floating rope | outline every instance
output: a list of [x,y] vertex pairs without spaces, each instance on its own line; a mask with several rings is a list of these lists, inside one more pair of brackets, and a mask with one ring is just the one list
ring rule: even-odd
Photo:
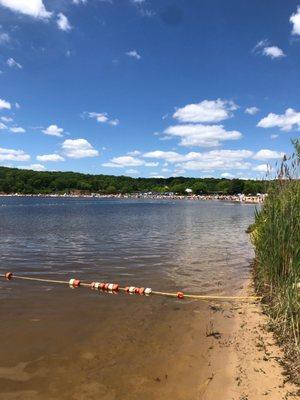
[[182,292],[173,293],[167,292],[154,291],[150,288],[138,287],[130,286],[124,287],[120,287],[118,284],[101,282],[93,282],[89,283],[81,281],[72,277],[69,281],[55,280],[43,278],[37,278],[25,276],[15,275],[10,272],[8,272],[1,276],[7,280],[16,279],[48,283],[69,285],[72,288],[84,287],[88,287],[94,290],[100,290],[112,293],[121,292],[132,294],[143,295],[149,296],[150,295],[154,295],[177,298],[182,299],[210,300],[237,301],[258,301],[263,299],[259,296],[233,296],[211,295],[207,295],[185,294]]

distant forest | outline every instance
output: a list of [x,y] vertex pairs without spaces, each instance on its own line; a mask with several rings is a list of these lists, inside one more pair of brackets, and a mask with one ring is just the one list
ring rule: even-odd
[[44,194],[59,193],[89,193],[112,194],[120,193],[122,194],[140,192],[152,192],[159,193],[172,192],[180,194],[186,194],[185,190],[188,188],[193,190],[194,194],[212,194],[216,193],[225,194],[235,194],[239,193],[252,194],[261,193],[265,192],[266,181],[234,179],[172,177],[168,178],[134,178],[126,176],[100,175],[94,175],[71,172],[39,172],[14,168],[0,167],[0,193]]

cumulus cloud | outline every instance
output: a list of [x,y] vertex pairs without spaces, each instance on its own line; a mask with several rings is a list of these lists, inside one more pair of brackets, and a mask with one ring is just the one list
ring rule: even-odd
[[181,139],[179,144],[182,146],[191,146],[212,147],[219,146],[222,141],[231,140],[236,140],[241,138],[242,134],[238,131],[226,131],[222,125],[214,125],[192,124],[188,124],[186,125],[181,125],[171,126],[167,128],[164,132],[168,137],[178,137]]
[[283,158],[284,154],[283,152],[280,152],[267,149],[260,149],[253,157],[253,159],[260,160],[275,159],[279,159]]
[[47,154],[43,155],[39,155],[36,157],[38,161],[47,162],[54,162],[65,161],[65,159],[61,156],[57,154]]
[[141,55],[135,50],[131,50],[131,51],[126,52],[127,57],[128,56],[136,59],[139,60],[141,59]]
[[87,0],[74,0],[72,1],[73,3],[78,5],[79,4],[86,4],[87,2]]
[[0,109],[9,109],[10,111],[11,107],[11,104],[7,101],[3,99],[0,98]]
[[14,121],[13,120],[13,118],[5,116],[3,116],[2,115],[1,120],[7,123]]
[[47,19],[51,17],[52,13],[47,11],[44,5],[42,0],[0,0],[0,5],[1,5],[10,9],[11,11],[19,13],[39,19]]
[[56,20],[58,28],[61,30],[66,31],[70,31],[72,28],[67,17],[62,13],[59,13],[57,16],[57,20]]
[[277,46],[270,45],[270,44],[269,40],[265,39],[258,42],[252,51],[255,54],[260,54],[269,57],[273,59],[285,57],[285,55],[282,49]]
[[258,113],[259,112],[259,108],[258,108],[254,106],[252,107],[248,107],[245,109],[245,113],[246,113],[250,115],[254,115]]
[[8,128],[7,127],[4,123],[0,122],[0,130],[4,130]]
[[144,161],[132,156],[122,156],[118,157],[113,157],[109,162],[101,164],[104,166],[107,167],[119,168],[128,167],[133,167],[145,165],[145,163]]
[[173,113],[173,118],[177,119],[180,122],[196,123],[203,122],[209,123],[210,122],[218,122],[232,117],[232,112],[238,108],[234,102],[220,99],[215,100],[203,100],[202,102],[195,104],[189,104],[181,108],[178,108],[174,114]]
[[2,148],[0,146],[0,161],[29,161],[30,159],[30,155],[26,154],[23,150],[18,150]]
[[105,123],[109,124],[113,126],[117,126],[119,124],[119,120],[117,119],[113,119],[109,118],[108,113],[104,112],[100,113],[94,112],[86,112],[88,113],[83,113],[83,115],[87,115],[88,117],[89,118],[96,119],[97,122],[101,123]]
[[292,16],[290,18],[290,23],[293,25],[292,32],[293,35],[300,35],[300,6],[298,6],[297,9],[296,13],[292,14]]
[[250,164],[243,161],[243,160],[252,156],[253,152],[246,150],[215,150],[201,153],[199,152],[190,152],[186,154],[180,154],[176,152],[156,150],[156,151],[146,153],[142,156],[149,158],[160,159],[167,161],[169,163],[175,163],[177,167],[183,170],[187,169],[190,170],[199,170],[206,171],[216,169],[248,169]]
[[14,127],[9,128],[10,131],[14,133],[25,133],[26,131],[25,129],[21,127],[16,126]]
[[92,145],[85,139],[79,138],[81,139],[68,139],[63,142],[62,147],[65,156],[71,158],[77,159],[81,158],[92,157],[98,156],[99,154],[98,150],[94,149]]
[[256,125],[259,127],[266,128],[271,128],[276,127],[283,131],[289,131],[293,129],[295,129],[299,130],[300,128],[300,112],[296,112],[293,108],[288,108],[285,112],[285,113],[280,115],[274,113],[270,113],[265,117],[259,121],[260,122]]
[[45,170],[45,166],[41,164],[30,164],[32,165],[23,166],[19,166],[20,169],[32,170],[39,171],[43,171]]
[[268,164],[260,164],[260,165],[253,167],[252,170],[255,171],[262,173],[267,173],[271,171],[272,169],[270,165]]
[[139,166],[152,167],[156,167],[160,164],[157,162],[147,162],[144,160],[131,155],[127,155],[125,156],[113,157],[110,161],[102,164],[103,166],[108,167],[114,168],[135,167]]
[[268,46],[270,47],[266,47],[262,50],[262,54],[266,56],[271,57],[272,59],[284,57],[285,55],[283,51],[283,50],[276,46]]
[[224,174],[223,172],[220,176],[223,178],[228,178],[229,179],[234,177],[234,175],[230,173],[226,172]]
[[252,165],[245,160],[253,156],[253,152],[249,150],[214,150],[206,152],[190,152],[186,154],[182,154],[172,151],[165,151],[158,150],[150,152],[144,153],[143,157],[163,160],[176,165],[177,169],[186,170],[198,170],[202,171],[232,169],[248,169]]
[[47,135],[61,137],[63,134],[64,130],[63,128],[59,128],[56,124],[49,125],[46,129],[42,130],[43,133]]
[[8,58],[6,62],[9,67],[12,68],[22,69],[22,65],[15,60],[16,59],[9,57],[11,58]]

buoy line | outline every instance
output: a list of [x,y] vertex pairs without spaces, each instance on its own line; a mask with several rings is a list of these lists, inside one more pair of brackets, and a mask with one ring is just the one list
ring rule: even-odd
[[234,296],[212,295],[185,294],[180,291],[175,293],[155,291],[150,288],[138,287],[132,286],[120,287],[119,284],[102,282],[93,282],[89,283],[80,281],[79,279],[73,278],[67,281],[42,278],[38,278],[25,276],[16,275],[11,272],[6,272],[2,277],[9,281],[13,279],[41,282],[48,283],[69,285],[72,288],[87,287],[93,290],[99,290],[111,293],[122,292],[130,294],[145,295],[147,296],[154,295],[177,298],[180,299],[210,300],[237,301],[258,301],[262,300],[262,296]]

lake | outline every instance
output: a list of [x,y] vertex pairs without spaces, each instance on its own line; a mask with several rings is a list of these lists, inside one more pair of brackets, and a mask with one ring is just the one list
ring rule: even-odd
[[[236,294],[249,275],[249,265],[254,255],[245,230],[253,220],[255,206],[214,201],[109,200],[78,198],[57,198],[1,197],[0,202],[0,273],[11,271],[17,274],[67,280],[73,276],[86,281],[108,281],[126,285],[150,287],[154,290],[198,293]],[[194,378],[186,366],[203,362],[201,354],[193,355],[195,346],[201,346],[201,332],[195,324],[195,315],[202,313],[202,322],[209,316],[208,303],[155,297],[132,296],[121,294],[116,295],[83,289],[72,290],[67,287],[20,281],[7,282],[0,279],[1,352],[0,357],[0,399],[84,399],[122,399],[143,397],[150,399],[162,394],[164,399],[183,396]],[[189,345],[190,358],[181,358],[174,366],[174,356],[181,354],[183,337]],[[195,332],[194,336],[187,337],[187,332]]]

